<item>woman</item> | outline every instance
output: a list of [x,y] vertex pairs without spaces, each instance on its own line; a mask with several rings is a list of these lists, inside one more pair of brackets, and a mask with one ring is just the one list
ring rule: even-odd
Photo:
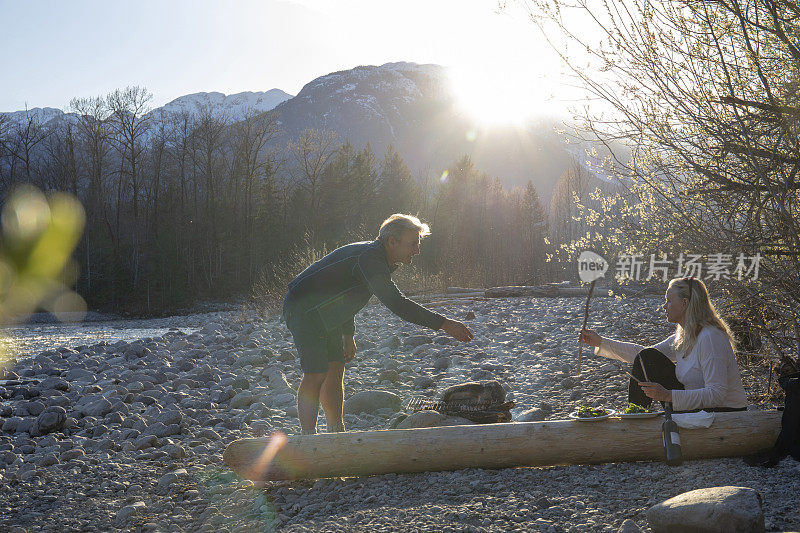
[[718,315],[709,298],[705,284],[700,280],[690,277],[672,279],[668,286],[664,308],[668,322],[676,324],[676,333],[650,348],[602,337],[593,331],[585,329],[580,332],[580,341],[595,347],[595,354],[632,363],[631,374],[639,380],[630,380],[628,402],[647,407],[652,401],[671,402],[675,411],[737,411],[746,409],[747,401],[733,349],[735,344],[730,329]]

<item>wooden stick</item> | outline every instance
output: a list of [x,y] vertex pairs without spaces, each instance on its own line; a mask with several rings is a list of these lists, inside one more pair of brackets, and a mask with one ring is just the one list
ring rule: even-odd
[[[585,307],[584,321],[583,322],[582,330],[586,328],[588,321],[590,300],[592,296],[595,284],[597,280],[596,279],[591,282],[589,290]],[[583,345],[582,341],[579,346],[578,363],[577,372],[578,376],[581,372],[582,352]]]
[[640,356],[639,360],[641,368],[642,368],[643,374],[645,381],[649,382],[650,381],[647,375],[643,362],[642,358]]
[[624,370],[622,371],[636,381],[637,385],[638,384],[642,383],[634,376],[630,373]]

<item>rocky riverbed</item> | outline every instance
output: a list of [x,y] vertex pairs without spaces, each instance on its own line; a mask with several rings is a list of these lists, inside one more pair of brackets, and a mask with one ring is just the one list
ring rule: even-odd
[[[655,503],[692,489],[723,485],[751,486],[763,496],[767,531],[797,529],[800,524],[800,497],[795,490],[800,464],[788,458],[771,471],[748,467],[739,459],[693,461],[671,468],[652,462],[581,466],[460,471],[271,483],[262,489],[234,476],[221,461],[222,450],[234,439],[280,431],[298,433],[294,393],[300,378],[290,334],[280,322],[234,313],[212,315],[197,332],[170,331],[160,337],[63,347],[23,358],[6,368],[0,393],[0,531],[215,531],[312,530],[348,531],[429,530],[617,531],[623,528],[647,530],[646,509]],[[585,351],[583,376],[574,377],[577,360],[576,333],[583,319],[582,298],[511,298],[454,302],[438,309],[451,316],[462,317],[472,310],[476,317],[467,322],[476,335],[472,343],[460,344],[436,332],[401,322],[380,305],[370,305],[356,318],[358,354],[346,373],[346,397],[363,390],[388,390],[403,399],[432,397],[451,384],[471,380],[499,379],[517,405],[512,414],[529,419],[562,419],[578,404],[623,407],[628,381],[620,366]],[[671,331],[660,312],[661,299],[594,299],[591,326],[603,335],[646,343],[661,340]],[[394,407],[344,415],[349,430],[385,429],[399,417]],[[751,393],[766,384],[759,372],[746,370],[744,376]]]

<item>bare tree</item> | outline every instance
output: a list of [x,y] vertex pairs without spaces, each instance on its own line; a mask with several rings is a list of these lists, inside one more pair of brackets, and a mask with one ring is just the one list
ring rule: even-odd
[[309,213],[302,213],[310,222],[309,226],[313,235],[319,227],[320,188],[322,175],[325,168],[335,154],[337,147],[337,137],[334,132],[326,130],[307,129],[303,131],[297,139],[288,143],[287,147],[290,157],[289,172],[297,187],[307,195],[308,199]]
[[7,134],[3,136],[4,150],[10,155],[9,176],[11,186],[16,182],[24,182],[42,186],[38,165],[44,147],[43,143],[50,136],[51,132],[45,125],[42,113],[37,110],[30,110],[26,108],[23,116],[15,121],[11,121]]
[[235,188],[234,195],[235,199],[242,198],[243,209],[234,209],[234,213],[241,211],[241,216],[238,221],[239,248],[246,257],[240,264],[245,267],[246,279],[250,285],[255,277],[255,257],[252,238],[256,217],[257,193],[262,195],[262,200],[267,200],[275,194],[274,178],[279,164],[277,153],[273,150],[268,148],[268,144],[277,136],[279,129],[276,113],[260,113],[253,109],[244,109],[243,119],[232,126],[231,139],[233,146],[233,168],[231,184]]
[[110,138],[119,156],[119,177],[117,193],[116,234],[120,235],[122,216],[122,207],[125,202],[125,189],[129,188],[132,211],[130,220],[126,227],[130,228],[130,236],[132,240],[132,251],[129,259],[132,264],[133,282],[134,286],[138,285],[141,248],[140,234],[138,230],[140,215],[139,203],[143,185],[142,168],[146,137],[150,128],[149,103],[153,96],[143,87],[134,86],[121,90],[117,90],[108,95],[106,101],[111,114],[110,118],[113,134]]

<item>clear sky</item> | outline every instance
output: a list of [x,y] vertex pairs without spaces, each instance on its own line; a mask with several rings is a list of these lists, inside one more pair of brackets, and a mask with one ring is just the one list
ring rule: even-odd
[[511,2],[501,11],[496,0],[193,0],[58,0],[0,0],[0,73],[0,111],[20,110],[26,106],[65,108],[72,97],[101,95],[129,85],[144,85],[154,96],[152,106],[159,106],[181,95],[204,91],[231,93],[279,88],[294,95],[307,83],[320,75],[361,65],[401,61],[439,64],[453,68],[457,92],[478,109],[487,98],[524,107],[533,112],[552,106],[551,95],[561,92],[561,65],[523,10]]

